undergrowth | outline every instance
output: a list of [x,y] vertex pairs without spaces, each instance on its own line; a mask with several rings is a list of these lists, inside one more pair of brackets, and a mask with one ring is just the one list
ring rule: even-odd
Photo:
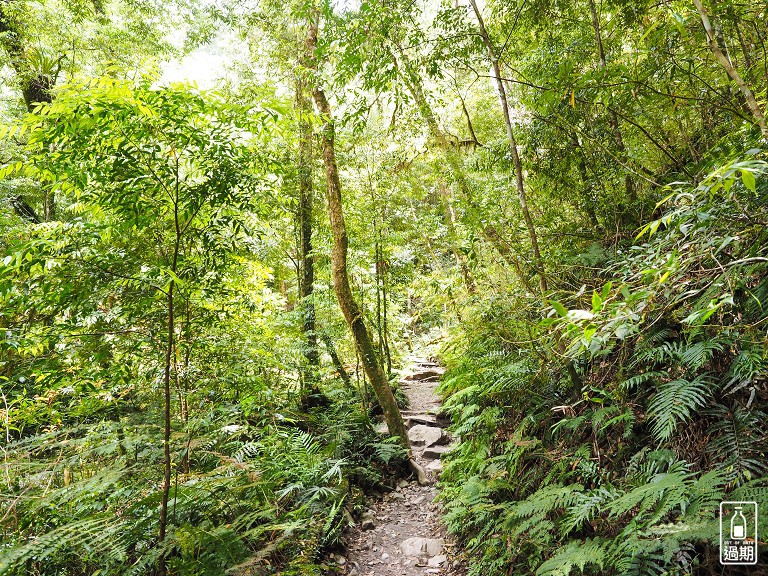
[[160,555],[166,556],[169,573],[187,576],[238,574],[320,575],[333,572],[323,562],[323,552],[335,548],[362,499],[362,489],[377,484],[389,465],[396,465],[403,455],[397,444],[382,439],[373,430],[356,397],[348,389],[334,388],[327,391],[329,406],[302,414],[273,410],[247,411],[242,404],[222,404],[192,419],[172,437],[174,470],[170,507],[171,529],[162,545],[157,543],[157,515],[162,454],[161,431],[144,415],[30,435],[4,447],[5,466],[2,481],[2,545],[0,549],[0,575],[126,575],[155,573]]
[[[768,316],[768,186],[765,163],[748,159],[723,165],[695,186],[681,185],[670,189],[662,217],[645,225],[633,244],[603,264],[603,277],[582,278],[584,285],[579,292],[560,292],[559,300],[545,303],[499,297],[477,301],[473,323],[467,323],[442,350],[449,370],[441,386],[459,445],[448,455],[441,485],[448,529],[458,536],[471,561],[470,575],[536,574],[542,576],[577,574],[657,575],[719,574],[717,509],[721,500],[756,500],[763,509],[768,501],[766,414],[768,407],[766,320]],[[767,534],[768,523],[763,513],[758,533]],[[728,573],[752,574],[752,565]]]

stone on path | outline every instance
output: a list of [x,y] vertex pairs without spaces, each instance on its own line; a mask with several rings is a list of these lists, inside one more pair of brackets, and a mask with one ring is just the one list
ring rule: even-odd
[[422,458],[432,460],[439,460],[442,455],[450,451],[454,447],[450,446],[445,446],[433,445],[431,446],[427,446],[421,454]]
[[362,515],[361,520],[361,526],[362,530],[372,530],[375,526],[374,517],[373,512],[369,510]]
[[404,412],[403,417],[407,422],[407,426],[410,427],[420,424],[430,426],[437,427],[438,425],[436,416],[425,414],[405,414]]
[[420,382],[434,382],[438,380],[444,372],[444,369],[430,368],[406,375],[402,380],[409,382],[417,381]]
[[437,556],[443,551],[444,541],[441,539],[437,539],[418,537],[411,537],[401,543],[400,548],[405,556],[421,557],[422,556]]
[[443,433],[441,429],[437,427],[428,426],[421,424],[419,424],[412,427],[408,432],[408,436],[411,444],[418,445],[423,445],[427,447],[431,446],[440,442],[443,437]]
[[439,566],[447,561],[447,557],[448,556],[440,554],[442,555],[436,555],[432,557],[428,560],[428,566],[432,567],[436,567]]

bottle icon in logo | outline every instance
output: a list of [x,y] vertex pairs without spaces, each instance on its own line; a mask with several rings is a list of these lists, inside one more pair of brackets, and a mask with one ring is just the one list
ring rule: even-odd
[[731,519],[731,538],[737,540],[742,540],[746,538],[747,530],[747,522],[745,517],[742,512],[742,507],[735,507],[733,515]]

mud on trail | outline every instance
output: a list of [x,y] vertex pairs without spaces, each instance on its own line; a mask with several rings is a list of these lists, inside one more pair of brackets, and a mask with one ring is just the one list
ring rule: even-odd
[[350,538],[346,556],[337,558],[338,562],[345,565],[347,576],[420,576],[425,575],[464,576],[466,571],[453,554],[454,548],[441,523],[441,506],[433,501],[438,494],[434,484],[441,469],[440,455],[450,449],[451,438],[444,429],[448,421],[438,416],[440,401],[434,390],[444,370],[433,361],[422,358],[410,358],[402,374],[401,387],[409,399],[410,409],[403,411],[415,460],[427,472],[427,482],[421,486],[415,479],[401,480],[394,490],[382,495],[374,494],[369,508],[364,514]]

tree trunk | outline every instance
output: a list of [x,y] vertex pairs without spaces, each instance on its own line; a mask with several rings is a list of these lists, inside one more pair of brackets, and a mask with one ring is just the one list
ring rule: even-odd
[[601,234],[605,232],[598,219],[595,209],[595,201],[590,195],[591,188],[587,168],[587,164],[585,154],[576,134],[572,132],[571,141],[574,149],[578,155],[577,167],[582,183],[582,196],[584,204],[583,208],[587,215],[594,230]]
[[[482,221],[481,212],[474,202],[472,192],[467,178],[462,168],[456,151],[446,135],[439,126],[436,118],[428,102],[418,79],[410,77],[407,70],[401,70],[402,76],[431,135],[435,140],[438,146],[444,153],[446,161],[462,195],[478,219]],[[512,251],[492,225],[484,225],[479,228],[483,238],[493,246],[508,265],[516,271],[519,281],[528,292],[534,292],[524,272],[520,256]],[[400,69],[397,59],[393,54],[394,63]]]
[[[382,305],[381,282],[380,251],[380,234],[377,222],[377,216],[374,216],[373,221],[374,249],[374,265],[376,293],[376,328],[378,343],[379,354],[383,359],[384,351],[384,340],[382,328]],[[375,197],[372,199],[375,204]]]
[[[599,17],[594,0],[589,0],[590,11],[595,38],[597,50],[599,65],[601,69],[605,69],[607,63],[601,34]],[[616,112],[612,110],[609,117],[609,123],[612,130],[613,130],[619,156],[624,164],[628,163],[628,158],[618,119]],[[633,204],[637,199],[637,195],[634,184],[629,173],[625,173],[625,189],[627,196],[629,202]]]
[[717,61],[720,64],[742,93],[746,101],[747,106],[755,119],[762,133],[763,139],[768,143],[768,125],[766,122],[764,114],[751,90],[746,84],[736,69],[718,45],[709,19],[700,0],[693,0],[695,6],[700,16],[706,35],[708,44]]
[[33,208],[26,202],[22,196],[19,195],[11,199],[11,203],[17,215],[23,219],[36,224],[41,222],[40,218]]
[[[167,324],[168,334],[165,354],[164,377],[163,382],[164,402],[163,417],[164,421],[163,438],[164,470],[159,523],[159,542],[163,543],[166,537],[168,518],[168,505],[171,482],[171,470],[172,466],[170,450],[171,424],[171,375],[175,345],[174,306],[174,293],[175,283],[174,278],[177,272],[177,266],[182,234],[179,220],[178,193],[178,159],[177,162],[177,186],[174,207],[175,241],[170,269],[173,275],[169,283],[167,295]],[[159,572],[161,576],[165,576],[167,569],[166,559],[163,554],[160,561]]]
[[9,56],[9,63],[16,75],[27,110],[31,113],[37,103],[52,103],[51,89],[60,68],[52,75],[42,74],[29,67],[25,52],[23,29],[19,30],[20,24],[6,12],[6,6],[11,4],[13,0],[0,1],[0,43]]
[[346,385],[351,385],[350,377],[339,357],[335,347],[331,338],[327,333],[321,331],[319,336],[325,345],[326,348],[339,377],[343,380]]
[[378,344],[379,350],[383,361],[386,361],[387,374],[392,373],[392,362],[388,336],[388,317],[387,319],[388,310],[386,280],[387,270],[387,263],[384,258],[382,245],[384,240],[380,226],[375,232],[376,236],[375,247],[375,272],[377,297],[376,301],[377,311],[377,322]]
[[[18,24],[6,12],[5,5],[11,3],[10,1],[0,2],[0,42],[10,58],[9,63],[15,72],[27,110],[32,113],[37,103],[51,103],[53,99],[51,91],[58,71],[52,76],[36,73],[26,66],[24,41]],[[46,189],[43,206],[43,221],[51,221],[55,219],[55,199],[52,191]],[[29,219],[25,214],[17,210],[17,214],[23,218]]]
[[[379,244],[379,255],[376,268],[377,276],[380,276],[381,280],[382,308],[382,326],[383,338],[382,347],[388,374],[392,374],[392,358],[388,330],[388,295],[387,286],[388,264],[384,257],[381,246],[383,242],[382,232],[379,228],[378,246]],[[382,224],[384,220],[384,215],[382,212]]]
[[475,0],[469,0],[477,19],[479,32],[487,51],[492,67],[502,110],[515,174],[516,187],[523,217],[529,236],[532,248],[535,265],[538,273],[541,292],[546,293],[548,289],[544,266],[539,247],[537,233],[528,207],[527,196],[524,185],[522,166],[512,125],[506,91],[502,78],[499,61],[484,24],[482,17]]
[[467,292],[471,295],[476,294],[476,286],[471,272],[469,268],[466,255],[459,249],[458,244],[459,237],[456,228],[456,215],[452,203],[450,191],[443,180],[438,177],[438,184],[445,211],[447,229],[452,251],[456,260],[462,275]]
[[[311,103],[308,97],[306,83],[299,77],[296,82],[296,104],[299,115],[298,176],[299,197],[298,210],[298,219],[300,238],[300,278],[299,287],[300,307],[302,315],[302,330],[306,339],[304,353],[306,363],[303,376],[304,388],[301,395],[317,393],[317,385],[319,361],[319,355],[316,331],[315,307],[312,301],[314,278],[314,258],[312,250],[313,210],[312,153],[312,127],[308,120],[308,116],[311,112]],[[305,55],[305,62],[310,57]]]
[[[347,258],[348,240],[343,211],[340,181],[335,154],[335,128],[330,106],[322,89],[316,84],[313,90],[313,97],[318,110],[324,122],[321,132],[322,151],[326,174],[328,210],[333,239],[332,258],[332,272],[334,287],[342,312],[351,331],[364,368],[383,411],[390,433],[398,438],[402,446],[409,450],[410,448],[406,427],[385,374],[376,356],[371,338],[363,319],[361,311],[354,297],[350,286],[347,269]],[[312,10],[306,41],[307,51],[314,53],[317,46],[318,20],[319,16],[316,10]],[[315,60],[313,67],[316,72],[318,66]]]

